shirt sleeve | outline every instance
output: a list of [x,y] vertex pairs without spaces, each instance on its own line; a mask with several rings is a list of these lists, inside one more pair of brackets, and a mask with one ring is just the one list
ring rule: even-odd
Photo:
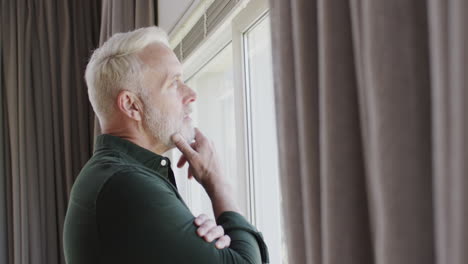
[[248,263],[253,264],[268,263],[268,250],[261,233],[241,215],[235,212],[225,212],[220,215],[217,220],[218,225],[222,225],[226,232],[231,238],[231,244],[229,248],[219,249],[215,247],[216,240],[209,243],[196,234],[195,217],[178,197],[168,182],[157,176],[128,171],[122,171],[112,176],[102,188],[96,202],[96,216],[98,227],[99,244],[101,255],[101,263],[169,263],[173,264],[184,263],[214,263],[221,264]]

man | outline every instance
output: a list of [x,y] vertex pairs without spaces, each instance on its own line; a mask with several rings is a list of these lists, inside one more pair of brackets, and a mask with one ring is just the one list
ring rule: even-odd
[[[64,226],[64,251],[67,264],[115,263],[268,263],[268,251],[261,234],[240,213],[228,182],[220,168],[220,164],[213,143],[190,123],[191,103],[196,100],[196,93],[183,82],[181,64],[169,47],[166,34],[156,26],[125,33],[116,34],[94,52],[87,67],[85,76],[90,101],[100,123],[103,134],[97,137],[93,156],[82,169],[73,186]],[[216,219],[216,223],[205,215],[195,218],[179,195],[169,159],[161,155],[176,146],[183,154],[176,166],[180,167],[189,162],[189,177],[195,178],[205,189],[211,200]]]

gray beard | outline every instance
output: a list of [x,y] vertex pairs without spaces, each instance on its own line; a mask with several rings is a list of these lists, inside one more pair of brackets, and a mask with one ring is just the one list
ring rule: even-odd
[[179,132],[186,140],[190,144],[194,139],[195,133],[193,125],[190,123],[186,123],[183,117],[171,119],[172,116],[169,114],[161,111],[156,107],[146,107],[148,106],[147,102],[144,102],[144,125],[145,127],[157,142],[164,144],[167,148],[171,149],[175,147],[175,144],[172,142],[171,137],[174,133]]

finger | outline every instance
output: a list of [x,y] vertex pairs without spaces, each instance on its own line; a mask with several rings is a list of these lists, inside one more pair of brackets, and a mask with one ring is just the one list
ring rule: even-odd
[[191,172],[191,168],[189,166],[188,168],[188,179],[189,179],[193,178],[193,176]]
[[230,236],[226,235],[225,235],[220,238],[219,238],[215,244],[215,245],[218,249],[222,249],[230,246],[231,240]]
[[209,217],[205,214],[201,214],[194,219],[194,223],[198,226],[199,226],[205,222],[205,221],[209,219]]
[[187,160],[185,156],[183,155],[182,154],[177,164],[178,169],[179,168],[183,167]]
[[208,219],[199,227],[197,231],[198,235],[202,237],[203,236],[209,232],[212,228],[216,226],[216,224],[212,219]]
[[[182,168],[185,164],[187,162],[187,158],[183,155],[181,155],[177,164],[178,169],[179,168]],[[193,148],[192,149],[196,151],[196,142],[194,142],[189,145]]]
[[211,242],[216,239],[222,237],[224,234],[224,229],[221,227],[223,226],[216,226],[212,228],[211,228],[208,232],[204,237],[207,242]]
[[202,143],[203,142],[207,140],[206,136],[196,127],[194,128],[195,132],[195,141],[198,142]]
[[179,133],[176,133],[171,136],[171,139],[179,150],[181,151],[187,160],[192,160],[197,154],[197,153],[186,141]]

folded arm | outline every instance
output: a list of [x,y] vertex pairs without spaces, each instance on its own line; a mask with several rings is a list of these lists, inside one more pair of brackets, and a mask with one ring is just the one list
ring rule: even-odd
[[97,212],[98,230],[104,263],[227,263],[268,263],[268,253],[261,234],[238,213],[230,211],[222,213],[217,219],[217,224],[223,226],[225,233],[231,237],[231,243],[229,248],[219,249],[215,246],[216,240],[208,243],[196,233],[197,228],[194,224],[194,216],[165,181],[154,176],[128,171],[123,171],[111,177],[101,191],[97,203]]

